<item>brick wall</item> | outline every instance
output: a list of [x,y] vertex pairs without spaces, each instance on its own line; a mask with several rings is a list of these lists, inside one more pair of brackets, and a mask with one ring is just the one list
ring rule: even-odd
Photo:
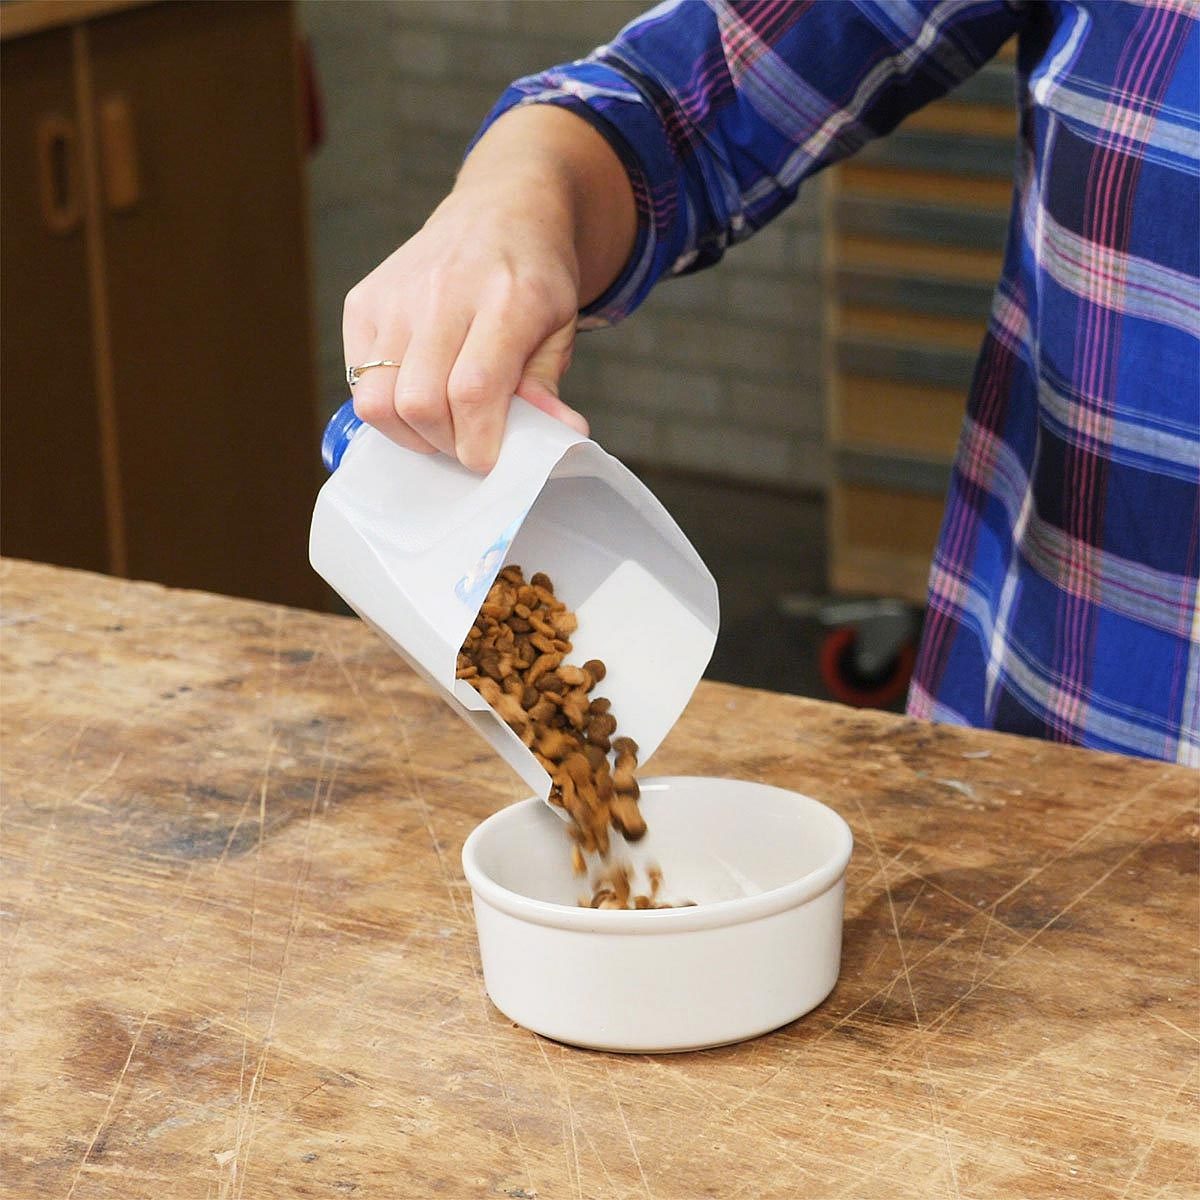
[[[340,319],[342,298],[351,285],[417,229],[451,183],[465,143],[504,86],[514,77],[585,53],[647,6],[622,0],[306,0],[300,5],[325,95],[329,140],[313,161],[311,176],[322,381],[331,406],[343,397]],[[717,269],[663,284],[631,320],[618,328],[582,335],[563,395],[590,418],[598,441],[632,464],[667,466],[799,489],[824,486],[826,471],[823,431],[822,298],[819,282],[822,210],[820,184],[813,184],[788,214],[728,255]]]

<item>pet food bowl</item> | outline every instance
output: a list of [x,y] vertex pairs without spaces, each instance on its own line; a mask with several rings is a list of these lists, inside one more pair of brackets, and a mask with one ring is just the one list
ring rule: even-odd
[[693,906],[643,911],[596,910],[577,906],[593,885],[571,871],[571,845],[561,821],[540,798],[529,798],[495,813],[471,833],[463,848],[463,866],[473,897],[485,985],[493,1003],[512,1020],[551,1039],[594,1049],[644,1053],[692,1050],[740,1041],[774,1030],[812,1010],[833,991],[840,965],[845,873],[852,849],[851,830],[837,812],[804,795],[759,783],[716,778],[666,777],[642,780],[642,807],[650,832],[628,847],[615,835],[613,861],[626,858],[638,867],[633,890],[646,892],[646,868],[656,863],[664,875],[660,899]]

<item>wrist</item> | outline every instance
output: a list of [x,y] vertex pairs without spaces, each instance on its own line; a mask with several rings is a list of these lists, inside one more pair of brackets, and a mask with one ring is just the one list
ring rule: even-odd
[[576,212],[570,188],[553,170],[544,171],[528,160],[499,169],[461,174],[452,190],[430,217],[427,226],[443,224],[443,230],[456,239],[468,237],[478,246],[504,247],[511,263],[565,272],[579,291],[580,269],[576,237]]
[[601,295],[619,274],[632,252],[637,229],[637,217],[630,180],[622,162],[603,136],[580,116],[563,108],[544,103],[508,110],[486,131],[465,161],[452,194],[463,192],[485,204],[510,204],[516,221],[535,221],[573,261],[580,288],[581,307]]

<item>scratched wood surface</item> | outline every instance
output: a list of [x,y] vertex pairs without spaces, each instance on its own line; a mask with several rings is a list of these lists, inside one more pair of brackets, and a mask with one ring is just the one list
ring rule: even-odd
[[356,621],[9,562],[0,567],[3,669],[3,1184],[8,1197],[430,1197],[713,1199],[1005,1197],[1165,1198],[1197,1195],[1197,776],[1194,772],[716,685],[703,687],[653,765],[661,771],[736,775],[805,790],[842,811],[854,829],[841,983],[823,1007],[784,1030],[741,1046],[673,1057],[618,1057],[566,1048],[513,1027],[486,1000],[458,852],[472,826],[522,791],[477,739]]

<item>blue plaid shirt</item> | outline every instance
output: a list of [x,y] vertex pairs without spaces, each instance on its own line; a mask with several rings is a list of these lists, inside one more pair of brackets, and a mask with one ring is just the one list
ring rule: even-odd
[[488,120],[521,103],[553,103],[572,109],[602,132],[629,170],[640,218],[635,252],[619,279],[582,317],[581,325],[610,323],[630,314],[660,277],[710,265],[789,204],[806,178],[894,128],[909,113],[955,87],[1015,35],[1019,38],[1019,153],[1008,246],[970,396],[930,582],[927,623],[908,703],[913,715],[1200,765],[1200,284],[1197,279],[1200,214],[1200,29],[1192,0],[1061,2],[672,0],[637,20],[588,58],[518,82],[505,93]]

